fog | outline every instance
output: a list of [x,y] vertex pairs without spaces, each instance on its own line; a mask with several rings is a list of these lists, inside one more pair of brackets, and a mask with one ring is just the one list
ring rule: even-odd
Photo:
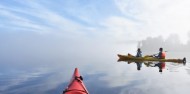
[[[74,68],[77,67],[79,68],[81,73],[84,77],[88,88],[91,93],[102,92],[102,88],[104,87],[107,93],[112,93],[116,90],[120,91],[121,94],[125,93],[129,93],[134,89],[138,89],[137,93],[138,92],[142,92],[146,93],[145,91],[152,87],[153,90],[158,90],[157,87],[160,87],[160,84],[163,80],[159,73],[157,68],[153,69],[153,68],[145,70],[143,67],[142,72],[136,71],[136,67],[132,64],[128,65],[127,63],[118,63],[117,60],[118,59],[117,54],[125,54],[129,53],[136,54],[137,42],[133,41],[120,42],[112,40],[108,40],[107,38],[93,38],[81,37],[69,38],[62,35],[42,34],[31,32],[23,32],[21,33],[13,32],[0,33],[0,42],[1,46],[0,53],[0,65],[1,70],[0,75],[3,80],[0,87],[3,94],[11,94],[17,92],[17,94],[25,94],[27,91],[29,94],[36,93],[45,94],[60,93],[67,85]],[[173,35],[177,41],[177,35],[174,34],[167,38],[166,40],[161,37],[150,38],[140,41],[143,43],[139,44],[143,51],[152,51],[156,52],[161,45],[166,50],[171,51],[175,51],[174,47],[164,45],[167,41],[173,45],[179,44],[180,50],[182,47],[189,46],[189,42],[186,44],[182,44],[180,41],[173,43],[172,42]],[[154,83],[155,79],[160,78],[154,88],[149,83]],[[98,86],[100,85],[93,81],[98,80],[102,87]],[[166,72],[164,76],[169,75],[167,76],[173,75]],[[154,74],[154,77],[148,80],[146,77],[152,77]],[[179,76],[178,79],[184,78],[183,76]],[[180,88],[188,87],[187,84]],[[167,90],[162,90],[161,92],[167,92]],[[170,81],[166,85],[170,86]],[[186,88],[184,92],[189,92]],[[43,89],[35,90],[38,88],[43,88]],[[183,81],[183,83],[188,82],[189,81]],[[181,82],[177,82],[174,84],[178,84]],[[151,47],[147,46],[151,44]],[[182,90],[177,91],[181,92]]]
[[[145,39],[139,42],[133,41],[126,39],[126,42],[124,41],[117,42],[119,41],[110,40],[109,38],[96,38],[84,37],[76,36],[75,38],[67,37],[63,36],[65,35],[45,34],[41,34],[33,32],[19,32],[21,33],[15,32],[1,32],[0,37],[0,56],[1,68],[10,67],[17,67],[22,68],[38,66],[53,66],[60,67],[60,65],[64,65],[65,67],[68,63],[66,62],[76,62],[76,61],[80,62],[80,64],[76,63],[75,65],[81,66],[84,62],[90,62],[85,60],[91,59],[91,61],[99,59],[103,59],[106,60],[106,57],[116,57],[116,54],[120,53],[121,54],[125,54],[130,53],[135,54],[136,48],[139,47],[141,48],[143,52],[157,52],[160,47],[164,47],[164,51],[171,52],[186,52],[190,51],[190,40],[185,44],[181,43],[181,42],[178,35],[176,34],[171,34],[168,38],[164,39],[162,36],[154,37],[148,37]],[[190,38],[190,33],[189,36]]]
[[[122,43],[104,38],[96,38],[76,36],[71,37],[69,36],[53,34],[41,34],[33,32],[0,32],[0,67],[1,71],[0,72],[0,76],[3,81],[0,86],[0,90],[4,94],[10,94],[16,92],[19,94],[25,94],[26,92],[30,92],[27,94],[37,93],[46,94],[50,94],[52,93],[43,93],[51,89],[55,94],[55,91],[59,93],[67,86],[62,86],[67,84],[72,74],[74,68],[77,67],[80,69],[81,75],[85,69],[89,71],[85,74],[93,73],[99,71],[108,71],[114,68],[107,67],[107,64],[110,64],[110,62],[117,62],[117,53],[122,52],[126,53],[126,50],[130,50],[134,46],[126,45],[129,42]],[[36,87],[44,87],[44,89],[36,90]],[[115,57],[111,60],[110,57]],[[25,91],[29,89],[30,87],[30,91]],[[130,45],[132,43],[129,41]]]
[[[138,42],[138,46],[136,46],[140,48],[145,52],[158,52],[160,47],[161,47],[165,50],[163,51],[170,52],[188,52],[190,51],[189,47],[190,49],[190,41],[189,39],[187,43],[183,44],[185,43],[182,43],[182,42],[177,34],[171,34],[170,36],[164,39],[162,36],[154,37],[147,37],[147,38],[143,40]],[[189,33],[188,37],[190,40],[190,35]]]
[[[43,66],[43,67],[47,66],[56,67],[67,67],[67,65],[71,66],[72,64],[76,66],[81,66],[89,60],[93,61],[99,59],[99,60],[104,59],[104,60],[109,56],[116,57],[116,54],[120,52],[124,52],[125,53],[127,49],[129,50],[135,47],[128,45],[130,42],[129,43],[125,42],[127,44],[116,42],[118,41],[109,40],[101,38],[95,38],[85,37],[75,36],[74,38],[63,36],[65,35],[47,34],[41,34],[33,32],[1,32],[0,37],[0,56],[1,68],[11,68],[13,67],[22,69],[26,69],[33,68],[39,66]],[[77,62],[75,63],[69,63],[71,62]]]

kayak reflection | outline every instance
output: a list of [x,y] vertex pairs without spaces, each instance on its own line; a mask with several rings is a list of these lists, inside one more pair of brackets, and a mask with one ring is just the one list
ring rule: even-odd
[[140,71],[142,67],[142,63],[143,64],[147,67],[158,67],[159,71],[159,72],[163,72],[163,69],[165,69],[166,63],[164,62],[137,62],[127,61],[129,65],[130,64],[135,63],[137,67],[137,70]]
[[159,68],[159,72],[162,72],[163,70],[163,68],[164,70],[166,65],[165,62],[147,62],[149,63],[144,63],[144,65],[146,65],[148,67],[158,67]]

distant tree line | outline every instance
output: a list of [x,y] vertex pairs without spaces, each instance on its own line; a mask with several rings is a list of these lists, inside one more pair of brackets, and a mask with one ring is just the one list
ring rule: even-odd
[[[162,36],[156,37],[155,38],[149,37],[144,40],[138,42],[138,48],[142,48],[140,49],[146,52],[152,52],[159,51],[157,50],[161,47],[163,47],[165,51],[180,52],[178,51],[183,52],[185,52],[190,51],[190,40],[188,40],[187,44],[185,44],[181,43],[181,42],[178,35],[176,34],[171,34],[168,38],[164,40]],[[190,38],[190,33],[188,37]]]

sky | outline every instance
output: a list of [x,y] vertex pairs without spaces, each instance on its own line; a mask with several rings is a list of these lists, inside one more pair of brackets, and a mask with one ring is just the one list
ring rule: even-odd
[[118,42],[127,41],[131,42],[140,40],[144,39],[149,36],[155,37],[160,35],[166,38],[169,34],[174,33],[178,34],[184,44],[188,39],[187,35],[190,29],[189,25],[190,23],[190,0],[150,0],[110,0],[106,1],[102,0],[58,0],[54,1],[50,0],[31,0],[27,1],[13,0],[0,0],[0,33],[15,33],[19,35],[24,32],[30,33],[30,32],[38,34],[41,36],[55,35],[67,39],[72,39],[76,40],[81,39],[103,40],[114,41]]

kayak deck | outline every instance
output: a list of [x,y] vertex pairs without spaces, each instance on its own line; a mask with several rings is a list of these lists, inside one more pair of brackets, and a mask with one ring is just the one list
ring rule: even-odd
[[186,63],[186,58],[180,59],[160,59],[153,57],[137,57],[130,55],[122,55],[118,54],[119,59],[117,60],[120,61],[135,61],[133,62],[138,61],[156,61],[165,62],[169,62],[182,63]]
[[78,67],[77,69],[76,67],[70,82],[68,86],[63,92],[63,94],[89,94],[82,80],[84,79],[82,77],[79,73]]

